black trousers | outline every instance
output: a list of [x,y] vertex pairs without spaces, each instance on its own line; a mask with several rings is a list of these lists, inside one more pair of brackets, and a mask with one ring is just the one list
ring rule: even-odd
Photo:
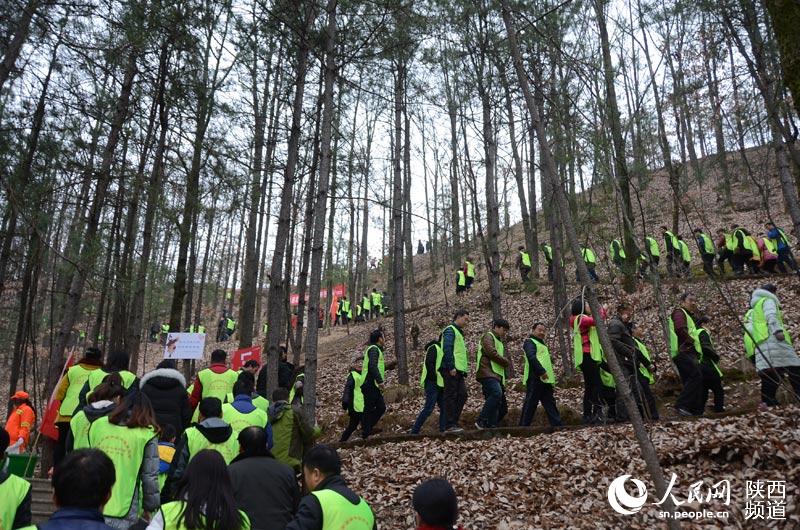
[[547,269],[548,279],[551,283],[553,280],[553,266],[552,262],[548,262],[547,265]]
[[362,413],[356,412],[353,409],[348,410],[349,422],[347,426],[340,439],[340,442],[346,442],[354,432],[355,432],[362,420]]
[[673,359],[679,372],[683,387],[676,401],[675,406],[694,414],[702,414],[704,405],[702,400],[703,384],[703,378],[698,361],[695,355],[684,353],[680,353]]
[[532,268],[523,266],[524,267],[519,268],[522,282],[527,282],[528,280],[528,276]]
[[649,380],[637,372],[636,382],[638,383],[637,389],[641,394],[641,403],[640,412],[645,418],[649,418],[651,420],[659,420],[659,415],[655,395],[653,394]]
[[703,269],[705,273],[709,276],[715,276],[714,269],[714,262],[715,254],[701,254],[703,262]]
[[758,372],[761,382],[761,398],[764,403],[769,406],[778,405],[776,394],[781,381],[784,377],[788,377],[790,383],[797,398],[800,399],[800,367],[795,366],[789,367],[780,367],[773,369],[768,369]]
[[718,267],[721,275],[725,274],[724,262],[727,261],[731,268],[734,269],[733,258],[733,253],[726,248],[719,251],[717,261]]
[[534,417],[539,403],[541,403],[551,426],[559,426],[563,424],[554,398],[553,385],[542,381],[531,374],[529,380],[524,403],[519,423],[520,426],[530,426]]
[[788,265],[791,270],[797,272],[798,270],[798,266],[790,248],[785,247],[782,249],[778,249],[778,259],[777,266],[781,272],[787,272],[784,264]]
[[364,412],[361,419],[362,435],[366,439],[371,433],[375,426],[386,411],[385,401],[382,394],[378,388],[374,386],[370,389],[368,384],[361,388],[364,396]]
[[451,376],[448,372],[444,372],[444,399],[446,422],[446,428],[457,427],[468,395],[465,380],[465,375],[458,371],[455,376]]
[[68,434],[70,433],[70,422],[56,422],[56,426],[58,430],[58,439],[54,445],[53,464],[55,467],[61,462],[66,455],[66,450]]
[[704,361],[700,365],[703,380],[702,403],[705,408],[707,402],[709,391],[713,393],[714,401],[714,412],[723,412],[724,408],[724,391],[721,376],[710,362]]
[[583,419],[585,423],[589,423],[598,420],[602,413],[601,389],[603,385],[600,378],[599,363],[589,358],[589,353],[584,352],[584,358],[580,368],[583,374],[584,382],[583,411]]

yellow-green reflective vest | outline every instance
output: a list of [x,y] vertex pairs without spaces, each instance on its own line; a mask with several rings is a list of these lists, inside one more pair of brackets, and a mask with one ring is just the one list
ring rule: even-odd
[[690,250],[687,243],[683,240],[679,240],[678,242],[682,260],[685,262],[691,262],[691,255]]
[[704,233],[700,233],[699,237],[702,241],[702,245],[701,249],[702,253],[707,254],[715,254],[715,249],[714,244],[710,236]]
[[200,451],[206,449],[211,449],[220,453],[228,465],[239,453],[239,446],[237,438],[233,432],[226,441],[219,443],[211,443],[195,426],[187,428],[185,432],[187,443],[187,447],[189,454],[189,460]]
[[205,326],[201,325],[198,325],[197,328],[197,333],[205,334],[206,330]]
[[354,370],[350,374],[354,380],[353,395],[353,408],[355,412],[360,413],[364,412],[364,397],[362,388],[365,378],[366,377],[359,372]]
[[732,237],[732,246],[728,248],[732,250],[737,250],[740,245],[740,237],[744,244],[744,247],[747,248],[747,236],[744,231],[740,227],[733,232]]
[[475,268],[473,263],[469,261],[465,261],[466,269],[466,276],[469,278],[474,278],[475,276]]
[[[718,374],[721,378],[724,375],[717,363],[712,360],[713,359],[708,359],[708,361]],[[700,337],[704,332],[708,337],[709,341],[712,345],[710,333],[706,329],[698,327],[696,333],[697,331],[698,341]],[[704,355],[701,351],[699,359],[699,362],[703,362],[705,359]]]
[[227,318],[226,321],[226,327],[229,331],[233,331],[235,328],[235,324],[236,324],[235,320],[231,319],[232,318]]
[[359,302],[359,304],[356,304],[356,316],[359,317],[362,315],[362,306]]
[[724,233],[725,245],[726,249],[731,250],[731,251],[735,250],[737,243],[736,239],[733,233]]
[[[575,365],[578,369],[583,362],[583,350],[582,339],[579,327],[580,325],[580,318],[585,315],[579,315],[573,322],[573,352],[575,359]],[[606,360],[598,337],[596,326],[592,326],[589,331],[590,351],[590,358],[598,364]],[[601,383],[605,386],[611,388],[615,387],[613,375],[602,368],[599,368]]]
[[233,430],[233,436],[238,440],[238,434],[246,428],[252,426],[264,428],[268,422],[267,413],[257,407],[249,413],[243,413],[239,411],[230,403],[226,403],[222,405],[222,417],[224,421],[230,424]]
[[382,296],[381,294],[377,292],[373,292],[371,295],[372,301],[372,305],[376,307],[380,307],[382,302]]
[[625,259],[626,255],[623,246],[619,240],[616,239],[611,242],[610,248],[610,253],[613,260],[621,259]]
[[368,345],[364,352],[362,368],[362,373],[366,379],[368,371],[369,359],[368,357],[369,351],[373,348],[377,349],[378,353],[378,359],[377,366],[381,381],[385,381],[385,361],[383,349],[378,346],[373,344],[373,345]]
[[646,241],[649,255],[653,257],[660,257],[660,251],[657,240],[652,237],[646,237]]
[[[538,339],[533,337],[526,339],[526,340],[531,342],[535,347],[537,360],[546,371],[546,378],[543,382],[551,384],[555,384],[556,382],[554,371],[552,365],[552,361],[548,347]],[[527,387],[530,374],[530,368],[527,356],[523,354],[524,361],[523,384]]]
[[362,300],[362,306],[365,312],[366,311],[370,311],[372,307],[370,297],[366,296],[364,296]]
[[[182,516],[185,509],[185,501],[174,501],[162,505],[160,509],[164,523],[163,530],[189,530],[186,525]],[[251,524],[248,517],[245,512],[239,510],[240,515],[242,520],[242,524],[239,530],[250,530]],[[200,518],[205,521],[204,517]]]
[[553,248],[549,245],[543,245],[542,247],[543,253],[547,262],[547,263],[551,263],[553,258],[552,249]]
[[761,252],[756,241],[753,237],[749,235],[745,237],[745,248],[749,249],[753,253],[752,260],[755,261],[761,261]]
[[[702,350],[697,333],[695,323],[693,319],[685,309],[681,308],[685,315],[687,323],[687,330],[689,335],[693,340],[695,350],[699,356],[702,354]],[[678,355],[679,351],[678,337],[675,330],[674,322],[671,315],[668,320],[669,328],[669,348],[671,357],[674,358]]]
[[372,530],[375,524],[375,519],[371,509],[362,497],[358,505],[354,505],[344,497],[332,490],[324,489],[312,493],[318,500],[322,510],[322,525],[321,530]]
[[193,324],[189,326],[189,333],[195,333],[195,324],[194,326]]
[[18,509],[27,495],[31,487],[30,483],[24,479],[13,474],[9,474],[6,480],[0,486],[0,528],[11,530]]
[[454,357],[454,366],[456,370],[465,373],[469,371],[467,347],[463,335],[455,325],[451,324],[445,328],[442,333],[442,343],[441,341],[442,348],[444,348],[443,337],[445,329],[452,328],[454,335],[453,355]]
[[[490,361],[491,370],[501,378],[501,382],[505,385],[505,368],[499,364],[493,361]],[[504,345],[502,341],[496,337],[494,333],[490,331],[491,332],[486,332],[492,337],[496,351],[500,357],[504,357]],[[482,355],[482,340],[479,342],[476,360],[476,367],[480,368],[480,366]]]
[[458,270],[456,271],[457,277],[457,286],[462,287],[466,285],[466,277],[463,271],[464,270]]
[[751,327],[753,310],[751,307],[745,314],[743,318],[743,323],[745,327],[745,331],[743,336],[745,351],[745,355],[746,359],[750,360],[754,357],[756,344],[753,339],[754,330]]
[[[634,340],[639,350],[644,357],[651,363],[651,357],[648,349],[644,343],[638,339],[634,337]],[[648,381],[650,385],[655,384],[655,379],[652,374],[644,364],[639,364],[639,371]]]
[[[431,348],[435,348],[436,354],[435,368],[436,374],[436,386],[440,388],[444,388],[444,380],[440,370],[443,358],[443,351],[441,344],[437,343],[430,346]],[[425,386],[425,382],[428,376],[426,359],[427,359],[428,352],[427,349],[423,357],[422,368],[420,380],[420,385],[423,389]]]
[[151,428],[129,428],[123,425],[110,424],[108,417],[102,417],[93,422],[89,430],[88,438],[90,447],[99,449],[106,453],[114,464],[116,479],[112,489],[111,497],[103,510],[104,516],[121,518],[127,515],[131,507],[134,492],[139,482],[139,474],[143,460],[145,447],[149,441],[156,437],[156,432]]
[[672,250],[676,252],[680,250],[679,243],[677,237],[670,231],[668,230],[664,233],[665,243],[668,242],[672,249]]
[[[99,369],[91,372],[88,378],[88,382],[89,392],[92,392],[98,385],[102,383],[105,378],[113,372],[107,372],[101,369]],[[122,380],[122,385],[125,390],[129,389],[136,379],[136,375],[127,370],[122,370],[118,372]]]
[[596,258],[595,254],[592,249],[588,248],[582,248],[582,256],[585,262],[590,265],[594,265],[596,262]]
[[527,267],[531,267],[531,259],[530,255],[526,252],[524,251],[520,251],[521,261],[523,266]]
[[268,334],[269,327],[268,323],[264,323],[262,327],[263,334],[266,335]]
[[[769,330],[764,311],[764,304],[768,297],[761,297],[756,303],[752,310],[751,317],[752,321],[751,330],[755,344],[760,344],[769,338]],[[792,345],[792,341],[789,333],[784,324],[780,307],[777,301],[775,301],[776,307],[776,317],[784,334],[786,344]]]
[[773,254],[777,254],[777,242],[772,240],[773,239],[766,238],[762,238],[763,243],[766,250],[771,253]]
[[74,415],[70,421],[70,428],[73,439],[73,450],[89,447],[88,433],[92,422],[88,418],[82,409]]
[[92,372],[100,369],[98,368],[91,370],[87,369],[80,365],[76,365],[69,368],[66,374],[69,384],[64,398],[59,409],[59,414],[66,417],[72,416],[75,412],[79,405],[79,397],[82,389]]
[[[290,404],[294,403],[296,391],[294,384],[292,384],[289,394],[289,402]],[[299,373],[296,377],[293,383],[297,382],[302,380],[304,382],[305,377],[305,373]],[[303,404],[304,402],[304,395],[300,395],[300,403]]]
[[[260,395],[256,394],[251,397],[253,405],[267,413],[269,408],[270,403],[267,399]],[[232,392],[231,392],[226,395],[225,403],[234,403],[235,397]]]
[[170,329],[170,328],[169,324],[162,324],[161,327],[161,331],[164,333],[168,333]]
[[210,397],[214,397],[224,401],[226,394],[230,393],[238,377],[237,372],[229,369],[222,373],[216,373],[208,367],[198,373],[198,378],[202,386],[202,392],[201,399]]

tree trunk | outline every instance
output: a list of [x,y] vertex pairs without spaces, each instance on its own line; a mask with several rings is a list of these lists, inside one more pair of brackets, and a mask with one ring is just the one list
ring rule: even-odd
[[394,319],[394,344],[395,354],[398,364],[398,378],[401,385],[408,385],[409,379],[406,352],[404,295],[403,238],[403,177],[401,161],[403,155],[402,140],[403,117],[402,113],[406,92],[407,63],[402,59],[395,62],[394,111],[393,180],[392,212],[394,236],[392,262],[394,292],[392,296]]
[[784,81],[791,94],[796,113],[800,116],[800,33],[798,29],[800,25],[800,4],[794,0],[765,0],[765,5],[770,16],[770,20],[780,54],[780,58]]
[[[16,61],[28,36],[30,28],[31,22],[40,4],[40,0],[29,0],[23,10],[19,20],[16,25],[16,30],[6,50],[0,63],[0,92],[2,92],[4,86],[15,66]],[[7,11],[6,15],[10,14]]]

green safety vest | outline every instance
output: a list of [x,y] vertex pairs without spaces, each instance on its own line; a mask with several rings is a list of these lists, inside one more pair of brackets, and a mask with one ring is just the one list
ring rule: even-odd
[[81,410],[74,415],[70,421],[70,428],[73,439],[73,450],[89,447],[88,433],[92,423],[88,418],[83,410]]
[[[162,505],[160,509],[164,523],[163,530],[189,530],[182,516],[185,509],[185,501],[174,501]],[[251,526],[250,520],[244,511],[238,510],[241,516],[242,522],[240,530],[250,530]],[[201,520],[205,521],[205,517],[201,516]]]
[[668,242],[674,252],[679,250],[679,243],[676,236],[670,231],[668,229],[664,234],[665,242]]
[[168,333],[170,329],[170,328],[169,324],[162,324],[161,327],[161,331],[164,333]]
[[[651,363],[651,357],[648,349],[644,343],[637,338],[633,337],[638,349],[645,358]],[[639,372],[648,380],[650,385],[655,384],[655,379],[653,375],[644,364],[639,364]]]
[[[717,363],[710,359],[708,361],[718,374],[721,378],[724,375]],[[711,337],[709,332],[703,328],[698,327],[697,330],[698,341],[701,334],[704,332],[708,335],[709,341],[711,341]],[[699,362],[703,362],[705,359],[702,351],[699,358]]]
[[[289,404],[293,404],[296,392],[296,390],[293,383],[289,395],[289,401],[288,399]],[[296,376],[294,383],[300,380],[304,381],[305,377],[305,373],[301,373]],[[304,402],[304,395],[300,397],[300,403],[303,404]]]
[[[687,328],[689,336],[693,338],[695,351],[700,355],[702,354],[702,349],[697,335],[696,326],[693,319],[685,309],[681,308],[685,315],[687,323]],[[678,355],[679,349],[678,339],[672,317],[670,316],[668,321],[669,329],[669,346],[671,357],[674,358]]]
[[[101,369],[98,369],[91,372],[88,379],[89,392],[92,392],[98,385],[102,383],[105,378],[113,372],[107,372]],[[122,370],[118,372],[122,380],[123,389],[128,390],[132,385],[136,379],[136,375],[127,370]]]
[[715,254],[715,249],[714,244],[711,237],[704,233],[700,233],[699,237],[703,243],[700,249],[703,254]]
[[[573,341],[573,352],[575,359],[575,365],[578,369],[583,361],[583,350],[582,339],[579,328],[580,324],[580,318],[585,315],[580,315],[573,321],[573,331],[572,335]],[[590,351],[590,358],[598,363],[604,362],[605,358],[595,325],[589,329]],[[615,387],[613,375],[602,368],[599,368],[601,383],[605,386],[611,388]]]
[[549,263],[551,263],[553,259],[552,248],[550,245],[543,245],[542,249],[546,260]]
[[457,286],[462,287],[466,285],[466,277],[463,271],[464,270],[457,270],[456,275],[457,273]]
[[736,249],[735,248],[737,244],[735,237],[733,233],[724,233],[725,245],[727,249],[732,251]]
[[79,334],[79,336],[81,340],[85,339],[86,335],[86,332],[84,331],[80,331]]
[[749,235],[745,237],[745,248],[749,249],[753,254],[752,260],[759,261],[761,260],[761,252],[756,241],[753,237]]
[[770,239],[775,245],[777,249],[777,244],[782,241],[787,247],[791,246],[788,238],[785,233],[782,229],[776,227],[779,233],[779,238],[777,239]]
[[596,262],[596,258],[595,254],[592,249],[588,248],[582,248],[582,256],[585,262],[590,265],[594,265]]
[[268,334],[269,326],[269,324],[268,323],[264,323],[262,327],[262,330],[264,335]]
[[342,308],[344,313],[349,313],[350,309],[350,301],[348,300],[344,300],[342,303]]
[[197,333],[205,334],[206,330],[205,326],[201,325],[198,325],[197,328]]
[[198,372],[197,376],[202,386],[202,392],[201,399],[211,397],[215,397],[223,401],[228,393],[232,391],[233,386],[238,378],[238,373],[229,369],[222,373],[216,373],[209,368],[207,368]]
[[364,296],[362,300],[362,306],[365,312],[366,311],[370,311],[371,309],[371,302],[370,297],[366,296]]
[[372,301],[372,305],[376,307],[380,307],[382,302],[382,296],[381,294],[377,292],[373,292],[371,295]]
[[610,251],[612,258],[612,260],[625,259],[626,255],[623,246],[619,240],[616,239],[612,241],[610,247]]
[[469,261],[465,261],[466,269],[466,276],[469,278],[474,278],[475,276],[475,268],[473,263]]
[[740,245],[739,240],[740,235],[746,249],[747,247],[747,236],[744,231],[740,227],[733,232],[732,237],[732,246],[729,246],[730,249],[734,251],[738,249]]
[[[256,394],[251,397],[253,405],[262,410],[267,413],[269,408],[270,403],[267,399],[260,395]],[[226,395],[225,403],[234,403],[235,397],[232,392]]]
[[[436,383],[437,387],[442,388],[444,387],[444,380],[440,370],[443,359],[443,350],[440,343],[437,343],[430,346],[436,349],[436,360],[435,364],[436,378]],[[422,369],[420,380],[420,386],[424,388],[428,373],[426,360],[428,351],[427,350],[423,356]]]
[[521,261],[523,266],[531,268],[531,259],[530,255],[526,252],[524,251],[520,251]]
[[[505,386],[505,381],[506,377],[505,372],[505,368],[493,361],[490,361],[491,371],[500,376],[502,382]],[[495,349],[500,357],[504,357],[504,344],[491,331],[486,333],[491,335],[494,342]],[[480,369],[480,364],[482,356],[482,340],[479,342],[476,360],[476,365],[477,369]]]
[[[751,332],[754,341],[753,352],[755,349],[755,345],[765,342],[769,337],[769,331],[763,307],[767,297],[762,297],[757,301],[750,314],[750,317],[752,321]],[[784,335],[786,344],[792,345],[792,341],[789,333],[784,324],[782,316],[782,312],[779,305],[776,300],[776,316]]]
[[59,414],[66,417],[72,416],[79,405],[79,399],[81,390],[92,372],[100,369],[98,368],[90,370],[78,364],[69,368],[66,374],[69,384],[64,398],[59,409]]
[[362,315],[362,306],[360,303],[356,305],[356,316],[359,317]]
[[31,487],[30,483],[24,479],[14,474],[9,474],[6,480],[0,486],[0,528],[11,530],[18,509],[27,495]]
[[246,428],[252,426],[264,428],[268,422],[268,418],[267,413],[257,407],[249,413],[243,413],[239,411],[230,403],[226,403],[222,405],[222,416],[225,421],[230,424],[233,430],[233,436],[238,439],[238,434]]
[[375,518],[371,508],[362,497],[358,505],[354,505],[344,497],[332,490],[324,489],[311,493],[318,499],[322,512],[322,525],[321,530],[372,530],[375,524]]
[[103,509],[103,515],[110,517],[124,517],[130,510],[133,496],[139,482],[139,474],[144,456],[145,447],[149,441],[156,437],[156,432],[151,428],[129,428],[123,425],[110,424],[108,417],[102,417],[93,422],[88,433],[89,446],[101,450],[107,454],[114,464],[116,480],[113,486],[110,499]]
[[[463,334],[459,330],[453,323],[445,328],[452,328],[455,336],[453,350],[454,362],[454,366],[457,371],[464,372],[468,372],[469,368],[468,363],[468,355],[466,345]],[[444,329],[442,333],[442,343],[441,341],[442,349],[444,346],[443,339]]]
[[766,250],[773,254],[777,254],[777,242],[771,239],[767,238],[762,238],[763,243]]
[[189,328],[189,333],[195,333],[195,325],[190,325]]
[[684,262],[691,262],[691,254],[688,246],[686,242],[680,239],[678,242],[681,254],[681,257]]
[[365,375],[363,375],[357,371],[353,370],[350,374],[354,378],[353,399],[353,408],[355,412],[360,413],[364,412],[364,397],[362,387],[365,379]]
[[368,371],[368,367],[369,361],[368,356],[369,350],[376,347],[379,353],[378,360],[378,369],[381,380],[384,381],[385,379],[385,362],[384,353],[382,349],[374,344],[367,346],[364,352],[362,368],[362,373],[366,379]]
[[200,451],[206,449],[211,449],[216,451],[222,455],[227,465],[239,454],[239,446],[235,430],[226,441],[219,443],[212,443],[194,426],[185,430],[185,434],[187,442],[187,447],[189,454],[189,460]]
[[750,327],[752,319],[753,310],[751,307],[745,314],[743,318],[743,323],[745,327],[745,331],[743,335],[743,338],[745,350],[745,359],[753,359],[755,352],[755,343],[750,334],[754,334],[754,330]]
[[651,257],[660,257],[660,250],[656,239],[648,236],[646,240],[648,251]]
[[226,320],[226,327],[229,331],[233,331],[235,328],[235,324],[236,324],[235,320],[228,318]]
[[[554,371],[552,365],[552,361],[548,347],[543,342],[538,339],[533,337],[530,337],[525,340],[530,341],[534,346],[536,350],[536,357],[538,361],[546,371],[546,378],[543,382],[550,384],[555,384],[556,382]],[[524,360],[523,383],[527,388],[530,373],[530,368],[527,355],[523,355]]]

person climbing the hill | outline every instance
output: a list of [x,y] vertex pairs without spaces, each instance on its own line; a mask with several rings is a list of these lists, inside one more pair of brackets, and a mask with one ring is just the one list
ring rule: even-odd
[[273,392],[273,399],[269,411],[269,421],[272,426],[274,443],[272,453],[276,459],[291,467],[298,473],[301,469],[301,463],[304,455],[312,445],[315,438],[319,435],[320,431],[314,424],[314,419],[307,416],[299,404],[291,405],[288,400],[289,396],[287,389],[279,388]]
[[603,422],[604,386],[613,383],[613,379],[609,373],[602,368],[605,364],[602,350],[595,326],[595,320],[592,315],[590,306],[580,297],[573,301],[571,309],[571,315],[569,323],[572,330],[573,350],[575,367],[582,372],[584,380],[583,411],[583,423],[592,424]]
[[128,394],[133,394],[139,392],[139,381],[137,375],[129,370],[129,364],[130,360],[128,352],[123,350],[115,350],[108,354],[105,365],[102,369],[92,371],[86,381],[80,393],[80,403],[82,406],[86,404],[88,395],[101,383],[108,374],[117,373],[121,376],[123,386]]
[[733,224],[731,228],[733,236],[732,239],[732,254],[731,261],[735,276],[739,276],[744,274],[745,265],[751,267],[753,255],[753,251],[750,244],[750,236],[748,231],[737,224]]
[[386,411],[385,402],[383,396],[383,391],[385,384],[385,371],[394,369],[396,362],[386,363],[384,356],[384,333],[380,328],[371,332],[368,344],[364,352],[361,374],[363,378],[362,391],[364,398],[364,413],[362,419],[362,435],[365,439],[370,435],[379,431],[374,428]]
[[[593,250],[587,246],[581,244],[581,255],[588,270],[589,275],[594,282],[598,282],[599,278],[596,272],[596,267],[597,261],[596,256]],[[577,266],[576,267],[576,280],[579,281],[579,276]]]
[[86,350],[82,359],[75,365],[69,368],[61,379],[55,392],[54,398],[61,402],[55,424],[58,431],[58,439],[54,446],[53,455],[54,465],[57,466],[66,453],[66,444],[70,429],[70,421],[80,406],[80,394],[89,376],[90,372],[100,369],[102,364],[102,352],[97,348],[91,347]]
[[680,251],[680,262],[679,260],[680,268],[679,266],[680,275],[688,277],[691,275],[691,253],[688,245],[683,239],[680,234],[676,236],[677,238]]
[[440,371],[444,380],[444,400],[446,420],[446,432],[463,432],[463,428],[458,425],[468,395],[466,383],[466,377],[469,371],[468,354],[463,331],[469,320],[469,312],[464,309],[457,309],[454,315],[452,323],[441,332],[443,356]]
[[364,376],[362,375],[363,359],[363,353],[357,352],[351,359],[350,371],[346,380],[342,397],[342,408],[347,412],[349,420],[346,428],[340,437],[340,442],[346,442],[359,426],[362,420],[365,406],[362,388],[364,381]]
[[547,266],[548,281],[553,282],[553,251],[551,246],[547,242],[541,243],[541,249],[543,253]]
[[233,387],[232,393],[233,401],[222,404],[222,416],[233,430],[233,435],[238,438],[239,432],[248,427],[253,426],[264,429],[267,434],[268,446],[272,445],[271,429],[268,423],[268,416],[267,411],[255,405],[253,396],[255,383],[252,373],[242,372]]
[[236,371],[229,369],[226,363],[227,353],[221,349],[216,349],[211,354],[210,363],[209,367],[198,372],[192,385],[192,391],[190,397],[190,401],[197,417],[196,408],[200,401],[206,398],[211,397],[217,398],[221,402],[225,399],[226,395],[232,391],[233,386],[237,379],[238,375]]
[[647,271],[648,268],[654,272],[656,272],[660,261],[660,249],[657,240],[650,236],[645,236],[645,250],[643,254],[644,258],[644,263],[641,271],[643,276]]
[[533,326],[533,331],[531,336],[523,341],[524,362],[523,383],[526,387],[526,394],[519,422],[519,426],[531,426],[537,408],[540,401],[548,418],[549,424],[554,427],[563,425],[554,399],[554,388],[556,381],[549,350],[544,341],[546,336],[546,326],[540,322],[536,322]]
[[89,397],[89,403],[76,413],[72,418],[70,424],[70,431],[67,441],[66,452],[89,447],[88,434],[90,427],[97,419],[107,416],[113,412],[125,396],[126,392],[122,384],[121,376],[117,373],[113,373],[106,376],[101,384],[97,386]]
[[362,310],[364,318],[364,322],[370,320],[372,316],[371,313],[372,310],[371,297],[369,293],[364,293],[361,304],[362,306]]
[[[649,358],[645,357],[633,336],[633,318],[634,310],[633,306],[622,301],[617,307],[616,314],[608,320],[608,332],[613,348],[640,412],[646,418],[646,411],[652,418],[652,410],[655,399],[650,390],[649,383],[640,384],[640,366],[650,367]],[[627,417],[627,412],[622,407],[616,412],[619,419]]]
[[720,358],[713,344],[710,333],[708,329],[710,320],[707,316],[702,316],[696,320],[697,333],[702,352],[699,359],[700,367],[703,379],[702,404],[704,409],[707,402],[709,391],[713,392],[714,400],[713,411],[719,413],[724,412],[724,389],[722,383],[722,378],[723,374],[719,366]]
[[778,227],[772,222],[767,222],[765,226],[767,230],[767,237],[775,243],[777,249],[778,259],[777,266],[781,272],[787,272],[785,266],[786,264],[793,272],[800,273],[800,270],[792,252],[790,243],[788,238],[782,229]]
[[173,425],[168,424],[162,428],[159,434],[158,445],[159,466],[158,477],[160,490],[163,494],[171,464],[175,456],[176,444],[178,437]]
[[643,400],[645,407],[644,418],[655,421],[659,420],[659,414],[655,397],[649,386],[655,384],[654,372],[656,367],[653,363],[649,350],[644,342],[644,330],[642,326],[634,324],[632,327],[632,335],[638,349],[639,355],[636,357],[642,361],[638,366],[637,375],[640,388],[647,389]]
[[727,232],[722,227],[717,230],[717,239],[716,244],[718,251],[717,263],[721,277],[725,275],[725,268],[724,264],[726,260],[733,271],[734,270],[733,253],[734,240],[733,239],[733,234]]
[[681,259],[680,245],[677,238],[673,232],[667,228],[667,226],[662,225],[661,228],[665,244],[665,250],[667,262],[668,275],[678,275]]
[[412,503],[416,518],[416,530],[464,530],[462,526],[456,526],[458,515],[458,502],[456,494],[449,482],[440,478],[435,478],[424,481],[415,488],[412,497]]
[[371,305],[372,309],[371,318],[373,319],[378,318],[382,315],[383,309],[383,302],[382,295],[373,287],[371,295]]
[[745,317],[747,329],[754,342],[754,352],[755,366],[761,381],[761,408],[777,405],[776,392],[783,379],[787,378],[793,390],[795,400],[800,400],[800,358],[795,351],[784,320],[780,302],[777,296],[777,287],[773,284],[766,284],[753,291],[750,302],[751,314],[749,319]]
[[423,389],[425,397],[424,405],[410,431],[411,434],[419,434],[423,425],[433,411],[434,407],[439,407],[439,432],[444,432],[447,428],[444,401],[444,377],[441,371],[444,354],[440,337],[427,343],[424,348],[425,353],[421,372],[420,385]]
[[680,297],[680,306],[674,310],[669,318],[669,348],[670,354],[679,372],[683,388],[676,400],[675,407],[680,416],[691,416],[702,415],[704,407],[702,402],[703,380],[698,360],[702,352],[696,327],[695,320],[698,310],[696,298],[692,293],[684,292]]
[[492,326],[492,330],[484,333],[479,344],[476,360],[476,378],[481,385],[485,402],[475,424],[477,429],[496,428],[508,412],[508,408],[505,393],[506,371],[510,364],[505,355],[505,341],[510,325],[505,319],[495,319]]
[[529,253],[525,250],[525,247],[521,246],[517,248],[519,253],[516,262],[516,266],[520,272],[521,280],[524,283],[528,281],[528,276],[531,271],[531,257]]
[[761,232],[755,240],[761,259],[757,266],[760,270],[767,274],[775,274],[778,260],[777,247],[775,242],[768,238]]
[[471,256],[469,256],[465,259],[463,270],[466,276],[466,289],[469,290],[472,286],[476,276],[475,266],[473,260]]
[[626,257],[625,251],[623,246],[619,239],[614,239],[611,243],[609,249],[609,253],[612,263],[622,270],[623,265]]
[[457,269],[455,275],[456,273],[455,280],[456,290],[456,294],[459,295],[466,291],[467,287],[467,282],[465,272],[461,269]]
[[29,444],[31,431],[36,427],[36,415],[29,398],[29,394],[23,390],[18,390],[10,397],[10,404],[12,409],[8,416],[5,428],[11,439],[11,444],[8,449],[9,454],[25,452]]
[[715,276],[714,269],[714,261],[716,254],[716,250],[712,238],[707,234],[703,232],[700,228],[696,228],[694,231],[696,241],[703,264],[703,271],[710,277]]
[[165,359],[160,362],[154,370],[144,375],[139,382],[140,391],[148,396],[155,411],[157,420],[161,427],[171,425],[179,437],[189,423],[193,412],[186,386],[184,375],[176,369],[177,365],[174,359]]
[[370,507],[364,499],[350,489],[341,474],[341,460],[336,450],[324,445],[316,445],[305,455],[302,468],[304,485],[310,493],[301,500],[294,518],[287,526],[285,530],[321,530],[336,529],[359,530],[377,530],[376,519]]
[[21,528],[31,524],[32,486],[27,480],[11,473],[6,469],[6,452],[9,447],[10,437],[8,432],[4,429],[0,429],[0,528],[6,529]]

